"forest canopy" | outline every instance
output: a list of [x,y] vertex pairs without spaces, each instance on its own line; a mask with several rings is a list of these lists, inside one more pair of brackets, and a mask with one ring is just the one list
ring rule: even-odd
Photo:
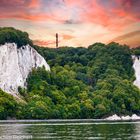
[[0,27],[0,44],[4,45],[6,43],[16,43],[18,47],[19,48],[24,45],[27,45],[28,44],[32,46],[32,42],[29,38],[29,36],[27,32],[23,32],[14,28],[10,27]]

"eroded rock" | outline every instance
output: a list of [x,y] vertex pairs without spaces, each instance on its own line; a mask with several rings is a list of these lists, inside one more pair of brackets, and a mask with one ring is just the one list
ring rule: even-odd
[[14,43],[5,43],[5,45],[0,45],[0,88],[6,92],[12,94],[12,95],[16,95],[18,92],[18,88],[19,86],[24,87],[26,86],[26,78],[27,78],[29,73],[31,72],[32,68],[35,68],[44,66],[46,70],[50,70],[50,68],[46,61],[45,60],[35,49],[28,45],[22,47],[18,49],[17,45]]

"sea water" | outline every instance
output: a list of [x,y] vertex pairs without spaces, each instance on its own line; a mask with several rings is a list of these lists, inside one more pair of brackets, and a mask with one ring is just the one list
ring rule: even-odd
[[28,139],[37,140],[66,140],[140,140],[140,122],[107,122],[87,120],[49,120],[30,120],[26,121],[22,120],[24,121],[0,121],[0,140],[24,140]]

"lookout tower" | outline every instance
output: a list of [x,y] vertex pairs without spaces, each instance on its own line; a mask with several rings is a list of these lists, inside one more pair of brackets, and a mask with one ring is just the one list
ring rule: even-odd
[[58,48],[58,33],[56,33],[56,48]]

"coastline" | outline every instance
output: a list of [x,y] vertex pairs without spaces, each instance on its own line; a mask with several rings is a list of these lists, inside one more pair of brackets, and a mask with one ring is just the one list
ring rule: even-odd
[[98,122],[116,122],[114,121],[121,122],[135,122],[140,121],[140,116],[139,116],[135,114],[134,114],[131,116],[119,116],[115,114],[113,115],[103,119],[47,119],[41,120],[43,119],[39,120],[40,119],[36,120],[29,119],[20,120],[16,119],[12,120],[13,119],[9,120],[0,120],[0,123],[45,123],[43,122],[50,123],[79,123],[77,122],[81,123],[85,123]]

